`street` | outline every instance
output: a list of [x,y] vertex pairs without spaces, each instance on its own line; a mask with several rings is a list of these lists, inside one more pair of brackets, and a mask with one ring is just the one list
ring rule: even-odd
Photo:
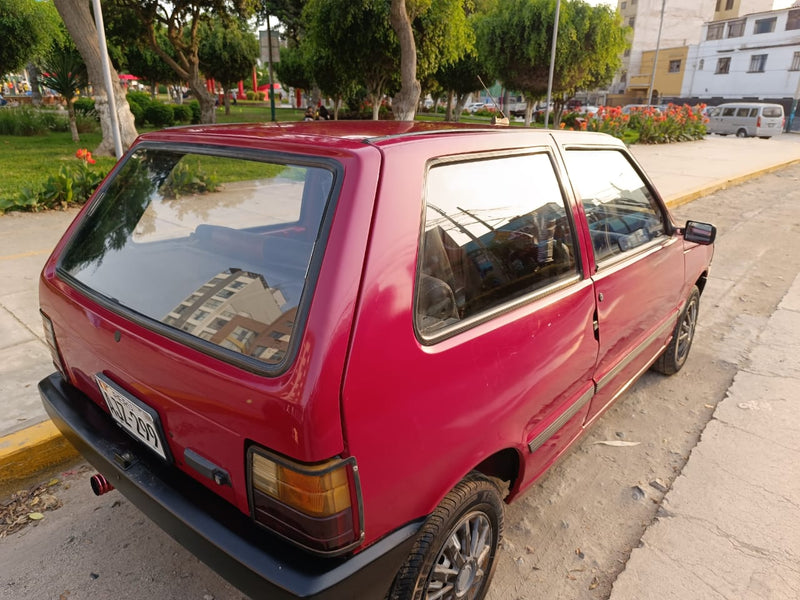
[[[800,165],[795,165],[672,210],[679,224],[689,218],[714,223],[719,230],[712,272],[700,305],[700,323],[690,358],[681,373],[669,378],[649,372],[608,411],[575,449],[506,511],[505,542],[489,596],[490,600],[595,600],[608,598],[613,582],[659,509],[660,500],[682,469],[705,426],[747,356],[754,339],[800,271],[800,224],[796,218],[800,192]],[[60,479],[50,490],[64,506],[42,513],[44,518],[0,539],[0,599],[24,600],[47,598],[168,598],[178,600],[238,599],[244,597],[161,531],[116,491],[97,498],[90,492],[89,477],[95,472],[78,462],[66,475],[59,471],[41,480]],[[0,492],[0,507],[11,490]],[[631,442],[622,446],[605,442]]]

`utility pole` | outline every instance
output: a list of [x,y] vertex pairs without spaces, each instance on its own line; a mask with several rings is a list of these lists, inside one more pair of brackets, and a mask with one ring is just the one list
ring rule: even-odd
[[112,134],[115,150],[116,159],[122,158],[123,152],[118,116],[116,109],[116,104],[112,82],[109,59],[100,0],[93,0],[93,8],[95,16],[95,21],[98,32],[99,49],[107,97],[108,109],[110,113]]
[[560,12],[560,0],[557,0],[554,20],[553,35],[548,83],[544,125],[545,129],[549,128],[549,124],[550,108],[552,96],[552,87],[553,83],[557,41]]
[[647,103],[649,106],[652,102],[652,98],[657,65],[661,39],[664,16],[665,6],[666,0],[662,0],[660,20],[656,48],[653,61],[653,65],[648,95]]

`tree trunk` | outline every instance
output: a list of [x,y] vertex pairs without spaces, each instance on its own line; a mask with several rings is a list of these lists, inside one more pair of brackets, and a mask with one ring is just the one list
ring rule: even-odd
[[454,93],[452,90],[448,90],[447,95],[447,102],[445,120],[449,122],[449,121],[453,121],[453,105]]
[[454,121],[459,122],[462,115],[464,107],[468,98],[470,97],[470,93],[465,93],[461,94],[458,94],[456,98],[456,102],[454,110],[455,116]]
[[418,80],[416,67],[417,55],[414,37],[410,19],[407,12],[405,0],[391,0],[391,25],[399,39],[401,54],[401,90],[393,97],[392,108],[396,120],[413,121],[415,116],[416,108],[421,92],[421,86]]
[[37,67],[32,63],[28,63],[26,68],[31,87],[32,103],[35,106],[40,106],[42,103],[42,98],[40,90],[40,85],[38,77],[39,71]]
[[[54,3],[87,67],[88,74],[95,91],[95,108],[100,118],[103,139],[99,147],[93,153],[100,155],[114,155],[114,142],[109,105],[104,83],[102,64],[96,25],[90,10],[90,3],[85,0],[54,0]],[[134,117],[127,102],[125,91],[119,83],[118,74],[111,66],[112,92],[114,96],[122,144],[124,150],[130,146],[138,135],[134,122]]]
[[373,112],[372,120],[379,120],[380,105],[382,98],[382,94],[373,93],[368,94],[372,104],[372,114]]
[[527,99],[525,111],[524,124],[526,128],[531,125],[534,106],[533,100]]
[[79,143],[80,140],[77,128],[76,119],[76,115],[75,111],[74,102],[75,98],[67,100],[67,109],[70,128],[73,143]]

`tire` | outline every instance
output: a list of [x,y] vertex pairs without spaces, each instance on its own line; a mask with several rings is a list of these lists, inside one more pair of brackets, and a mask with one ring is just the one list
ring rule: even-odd
[[742,138],[749,137],[747,136],[747,132],[746,130],[742,128],[743,129],[739,129],[736,134],[737,137]]
[[653,369],[665,375],[671,375],[679,371],[685,363],[694,338],[697,322],[700,294],[698,288],[694,286],[676,324],[671,341],[665,350],[659,357],[653,365]]
[[503,506],[500,492],[495,484],[478,474],[472,474],[463,480],[446,496],[424,524],[408,558],[399,572],[387,597],[390,600],[429,600],[435,598],[443,600],[482,600],[486,595],[495,567],[499,544],[502,538]]

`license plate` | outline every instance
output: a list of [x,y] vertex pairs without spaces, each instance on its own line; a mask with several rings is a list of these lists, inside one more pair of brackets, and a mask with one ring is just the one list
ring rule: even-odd
[[121,389],[100,373],[95,378],[113,419],[131,435],[149,448],[163,459],[168,461],[160,420],[156,411],[139,400]]

